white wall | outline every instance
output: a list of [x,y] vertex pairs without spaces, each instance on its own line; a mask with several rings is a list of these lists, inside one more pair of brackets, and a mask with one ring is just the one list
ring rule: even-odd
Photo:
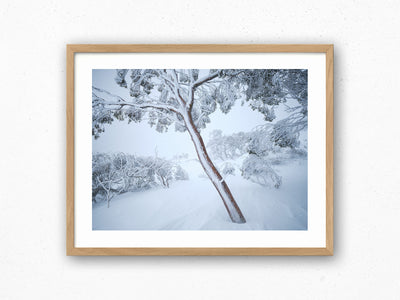
[[[394,1],[231,1],[104,1],[27,1],[3,0],[0,6],[0,125],[1,130],[0,165],[0,299],[187,299],[238,299],[243,297],[254,299],[398,299],[400,291],[400,261],[398,248],[400,232],[400,197],[399,170],[400,126],[397,120],[400,107],[399,94],[400,1]],[[331,257],[184,257],[180,258],[100,257],[65,257],[65,47],[66,43],[335,43],[335,255]]]

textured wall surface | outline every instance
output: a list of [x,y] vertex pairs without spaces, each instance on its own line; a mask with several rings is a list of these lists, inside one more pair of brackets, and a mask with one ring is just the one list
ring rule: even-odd
[[[400,232],[400,198],[399,169],[400,127],[398,122],[400,71],[399,1],[173,1],[6,1],[0,5],[0,99],[1,103],[0,192],[0,299],[115,299],[122,298],[145,299],[244,299],[398,299],[400,291],[400,261],[398,248]],[[65,257],[65,47],[66,43],[335,43],[335,255],[331,257],[186,257],[178,258],[98,257]]]

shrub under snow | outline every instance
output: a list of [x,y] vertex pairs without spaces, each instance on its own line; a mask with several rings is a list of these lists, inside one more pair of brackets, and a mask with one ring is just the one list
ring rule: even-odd
[[128,155],[123,153],[112,154],[104,153],[97,153],[92,156],[92,202],[107,201],[108,205],[110,201],[115,195],[127,192],[148,189],[154,187],[161,186],[168,188],[171,181],[180,180],[186,180],[189,178],[187,172],[181,167],[172,161],[167,160],[157,157],[145,157],[132,155]]

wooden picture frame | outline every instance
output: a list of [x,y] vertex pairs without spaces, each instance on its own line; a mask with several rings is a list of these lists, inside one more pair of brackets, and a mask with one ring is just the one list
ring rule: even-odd
[[[118,255],[125,256],[129,255],[150,256],[185,256],[189,255],[238,256],[248,255],[253,256],[278,255],[321,255],[326,256],[333,255],[333,45],[319,44],[315,45],[307,44],[245,45],[235,44],[229,45],[203,44],[169,45],[165,44],[157,45],[116,45],[77,44],[75,45],[67,45],[67,76],[66,80],[67,90],[66,121],[67,128],[66,178],[66,251],[67,255],[85,256],[90,255]],[[82,247],[76,245],[76,227],[75,218],[77,213],[75,200],[77,196],[76,183],[76,151],[80,151],[75,141],[77,130],[75,123],[75,115],[77,106],[75,102],[75,97],[77,81],[76,54],[82,54],[106,53],[211,53],[274,53],[297,54],[320,54],[325,56],[324,62],[325,76],[325,131],[325,163],[325,199],[319,199],[324,202],[325,211],[324,222],[325,245],[318,246],[290,247],[285,246],[279,247],[179,247],[114,247],[110,246],[100,247]]]

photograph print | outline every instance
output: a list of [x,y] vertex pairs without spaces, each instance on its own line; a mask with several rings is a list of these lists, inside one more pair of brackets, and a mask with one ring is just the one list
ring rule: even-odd
[[308,230],[308,69],[92,69],[92,230]]

